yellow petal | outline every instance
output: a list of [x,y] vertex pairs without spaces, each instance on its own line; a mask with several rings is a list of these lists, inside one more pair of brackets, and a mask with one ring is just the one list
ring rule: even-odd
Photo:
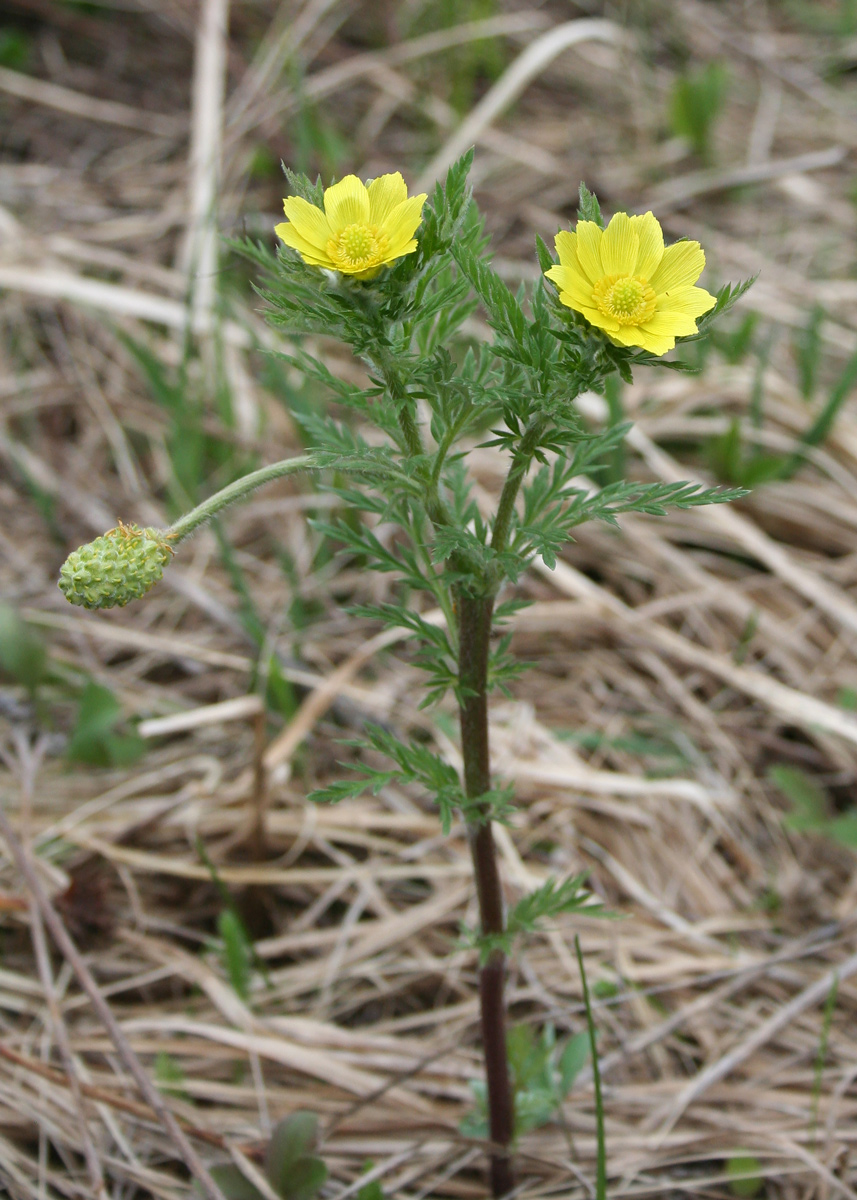
[[422,209],[428,194],[423,193],[407,199],[393,208],[382,225],[383,232],[387,234],[389,245],[388,258],[399,257],[408,252],[405,247],[411,240],[422,219]]
[[575,307],[576,311],[580,311],[590,324],[607,332],[613,337],[616,331],[622,328],[619,323],[615,318],[603,313],[599,309],[592,307],[584,307],[577,309],[575,305],[568,304],[567,307]]
[[600,252],[601,264],[606,275],[633,275],[638,259],[639,241],[631,220],[626,213],[615,213],[601,237]]
[[610,336],[613,341],[624,346],[643,346],[646,339],[646,336],[639,326],[621,326],[616,330],[610,332]]
[[577,270],[581,269],[579,263],[576,245],[576,234],[571,231],[564,230],[557,233],[555,237],[555,246],[561,266]]
[[715,306],[716,298],[700,287],[690,287],[673,291],[658,298],[658,310],[668,312],[681,312],[697,318]]
[[641,327],[645,332],[655,335],[669,337],[688,336],[697,332],[696,324],[693,317],[685,313],[669,310],[664,311],[658,311]]
[[631,347],[636,346],[656,355],[663,355],[675,347],[675,337],[668,335],[650,333],[647,327],[629,326],[621,327],[618,331],[610,333],[611,340],[619,344]]
[[557,269],[563,272],[562,278],[557,280],[561,293],[561,298],[567,305],[579,309],[596,307],[593,296],[593,287],[580,272],[561,267]]
[[367,189],[368,193],[370,210],[370,224],[381,225],[393,209],[407,199],[407,187],[401,174],[397,172],[380,176],[372,180]]
[[330,267],[334,265],[325,251],[314,246],[299,234],[294,224],[286,221],[275,226],[275,233],[286,245],[298,251],[307,263],[311,265]]
[[661,262],[649,281],[655,292],[659,295],[687,287],[695,283],[705,266],[705,255],[697,241],[683,241],[670,246],[665,249]]
[[660,224],[650,211],[645,214],[632,217],[631,221],[639,240],[639,252],[636,267],[632,273],[649,281],[660,263],[664,253],[664,243],[662,230]]
[[320,249],[325,247],[331,236],[331,232],[326,215],[323,211],[300,197],[291,196],[283,200],[284,212],[300,237],[310,244]]
[[637,331],[640,335],[640,340],[638,344],[644,349],[655,355],[660,356],[665,354],[674,348],[675,344],[675,338],[671,336],[651,334],[645,330],[641,329]]
[[360,179],[353,175],[348,175],[336,184],[324,191],[324,205],[332,235],[336,236],[351,224],[368,224],[370,205],[367,189]]
[[[416,249],[418,244],[416,239],[414,238],[396,250],[395,255],[396,258],[402,257],[412,252]],[[390,261],[389,257],[386,261]]]
[[587,221],[579,221],[576,228],[576,249],[580,267],[591,283],[595,283],[607,273],[603,270],[600,254],[600,247],[603,236],[602,230],[596,223]]

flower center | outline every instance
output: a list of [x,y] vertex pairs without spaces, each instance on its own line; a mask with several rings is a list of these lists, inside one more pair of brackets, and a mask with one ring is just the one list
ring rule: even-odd
[[327,252],[338,270],[347,274],[357,274],[378,266],[383,262],[388,240],[386,236],[378,227],[357,223],[353,223],[345,228],[336,238],[331,238],[327,245]]
[[602,313],[615,319],[621,325],[640,325],[649,320],[655,311],[656,303],[656,295],[646,280],[640,277],[625,275],[613,275],[604,277],[595,284],[593,291],[595,302]]

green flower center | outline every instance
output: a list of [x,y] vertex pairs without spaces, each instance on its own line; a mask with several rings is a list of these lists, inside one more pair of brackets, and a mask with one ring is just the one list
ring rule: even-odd
[[137,525],[126,525],[120,522],[118,526],[71,553],[61,568],[58,586],[70,603],[94,609],[122,606],[146,593],[163,576],[163,569],[174,552],[169,544],[168,535],[155,528],[140,529]]
[[654,313],[656,305],[656,295],[647,281],[640,277],[625,275],[605,276],[594,285],[593,292],[595,302],[602,313],[613,318],[621,325],[640,325],[649,320]]
[[340,232],[337,237],[330,239],[327,246],[328,255],[338,270],[346,274],[361,274],[370,269],[374,274],[384,261],[388,240],[386,236],[378,227],[359,223],[353,223]]
[[374,238],[367,227],[359,225],[351,225],[343,232],[340,238],[340,245],[347,255],[354,260],[362,260],[370,256],[373,248]]

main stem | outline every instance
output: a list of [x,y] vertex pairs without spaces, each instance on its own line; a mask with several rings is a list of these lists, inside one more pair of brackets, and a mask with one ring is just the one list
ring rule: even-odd
[[[491,787],[488,724],[487,682],[493,597],[475,597],[460,593],[456,596],[459,632],[459,705],[465,791],[468,798],[477,801],[488,793]],[[495,947],[480,969],[481,1026],[486,1073],[490,1139],[494,1145],[490,1161],[491,1187],[495,1200],[510,1192],[514,1185],[510,1153],[514,1129],[514,1103],[506,1049],[504,989],[506,966],[504,950]],[[505,927],[504,903],[488,803],[481,805],[468,824],[468,835],[474,870],[483,936],[502,935]]]

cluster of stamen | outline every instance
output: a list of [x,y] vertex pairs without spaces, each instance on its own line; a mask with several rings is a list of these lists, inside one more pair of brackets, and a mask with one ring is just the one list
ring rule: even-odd
[[656,294],[647,281],[639,276],[621,275],[612,275],[600,279],[593,288],[594,299],[600,311],[605,315],[613,318],[621,325],[640,325],[651,319],[656,307]]
[[327,253],[338,270],[348,274],[353,274],[366,271],[378,266],[384,261],[388,238],[378,227],[359,223],[353,223],[345,228],[336,238],[331,238],[327,245]]

